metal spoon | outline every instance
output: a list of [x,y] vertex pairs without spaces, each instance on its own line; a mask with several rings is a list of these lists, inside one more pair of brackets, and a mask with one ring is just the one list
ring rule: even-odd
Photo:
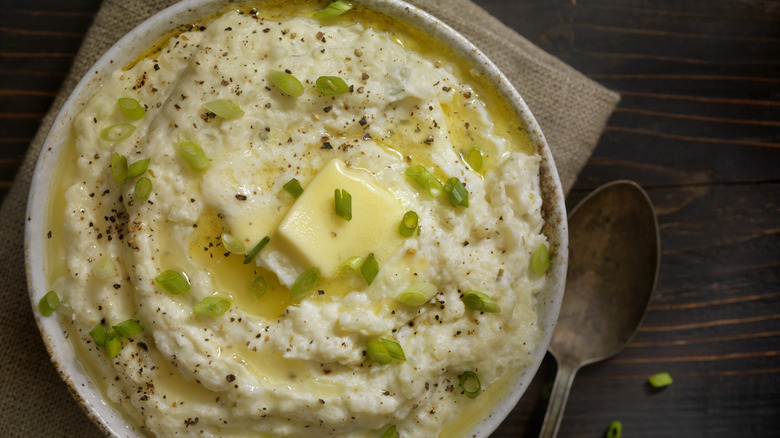
[[567,283],[559,318],[548,350],[558,363],[558,371],[549,402],[540,437],[551,438],[556,436],[560,426],[565,405],[575,374],[582,366],[609,358],[619,352],[633,337],[645,314],[657,280],[660,252],[658,224],[649,197],[639,185],[630,181],[617,181],[600,187],[583,200],[569,215],[570,244]]

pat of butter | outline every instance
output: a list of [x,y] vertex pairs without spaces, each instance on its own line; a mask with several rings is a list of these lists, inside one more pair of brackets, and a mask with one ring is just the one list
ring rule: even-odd
[[[397,228],[404,214],[402,205],[394,195],[376,184],[369,173],[361,170],[347,168],[340,160],[332,160],[321,170],[309,184],[282,221],[277,231],[277,235],[282,248],[305,268],[318,267],[324,277],[331,276],[344,261],[354,256],[365,256],[372,251],[380,262],[389,258],[402,242]],[[352,218],[349,222],[335,213],[334,194],[336,189],[346,190],[352,196]]]

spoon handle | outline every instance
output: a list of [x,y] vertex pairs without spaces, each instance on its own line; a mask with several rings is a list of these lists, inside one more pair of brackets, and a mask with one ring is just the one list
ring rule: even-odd
[[556,377],[549,401],[547,410],[541,430],[540,434],[540,438],[553,438],[557,435],[562,419],[565,406],[574,377],[579,368],[558,360],[558,369]]

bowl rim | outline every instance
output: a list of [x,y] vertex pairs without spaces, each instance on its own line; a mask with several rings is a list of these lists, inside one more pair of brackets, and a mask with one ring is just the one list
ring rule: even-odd
[[[222,0],[184,0],[158,12],[137,25],[114,44],[91,66],[75,87],[57,114],[43,143],[34,171],[28,198],[25,228],[25,261],[28,291],[37,325],[54,366],[77,402],[97,426],[107,435],[129,437],[144,436],[108,403],[104,401],[99,389],[84,370],[68,340],[59,318],[41,318],[36,302],[48,291],[44,252],[47,238],[45,229],[52,175],[67,138],[67,131],[74,116],[103,80],[115,69],[121,68],[181,23],[192,22],[225,8],[229,3]],[[537,321],[541,326],[541,337],[534,351],[532,364],[521,372],[501,399],[467,436],[478,438],[488,437],[508,416],[535,375],[547,350],[562,302],[568,258],[568,228],[566,218],[565,199],[553,157],[539,125],[525,102],[510,81],[482,51],[449,25],[418,7],[400,0],[354,0],[358,4],[396,18],[402,18],[415,27],[422,29],[471,62],[498,92],[499,97],[506,100],[525,124],[541,155],[540,180],[544,197],[545,229],[551,248],[551,260],[547,287],[537,297]],[[246,2],[237,0],[236,5]]]

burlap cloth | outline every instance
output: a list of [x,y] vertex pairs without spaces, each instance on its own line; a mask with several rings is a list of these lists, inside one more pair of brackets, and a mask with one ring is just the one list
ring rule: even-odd
[[[106,0],[97,14],[60,92],[34,138],[14,184],[0,211],[2,254],[0,265],[3,303],[3,310],[0,319],[0,435],[4,437],[74,437],[101,436],[100,432],[76,404],[50,362],[36,326],[27,293],[23,248],[24,216],[32,172],[42,143],[56,113],[80,78],[104,51],[137,24],[175,1],[171,0]],[[438,17],[467,37],[484,51],[512,81],[535,115],[550,145],[566,192],[587,160],[619,98],[617,94],[605,89],[540,49],[467,0],[411,0],[416,5]]]

